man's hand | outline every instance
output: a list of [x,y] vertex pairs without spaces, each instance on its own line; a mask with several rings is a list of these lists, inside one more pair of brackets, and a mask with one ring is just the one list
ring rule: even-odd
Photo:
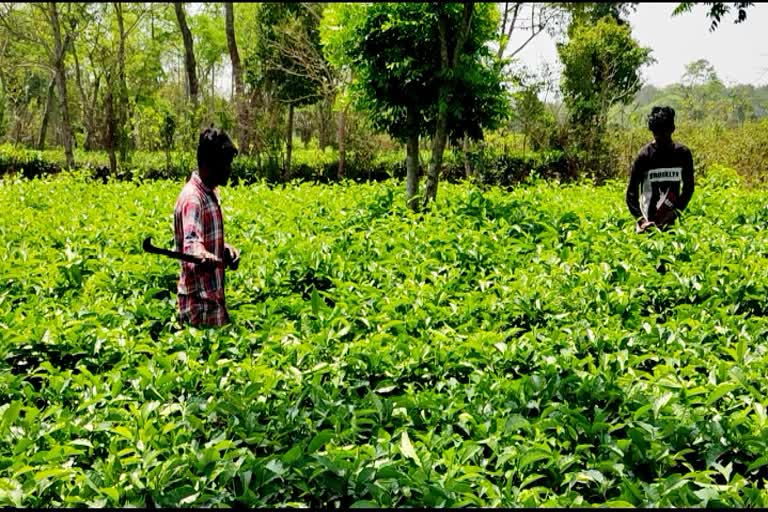
[[657,220],[657,224],[661,226],[665,226],[674,222],[677,217],[677,210],[671,209],[662,213]]
[[222,260],[213,254],[208,252],[201,256],[202,261],[201,264],[204,267],[210,270],[214,269],[218,266],[222,265]]
[[636,233],[641,233],[643,232],[650,227],[655,226],[655,223],[644,218],[642,218],[638,220],[636,227]]
[[240,257],[240,251],[234,247],[226,243],[225,244],[225,261],[229,269],[233,270],[237,270],[239,265]]
[[192,253],[191,254],[200,259],[199,265],[207,270],[212,270],[219,266],[223,264],[222,260],[212,253],[203,249],[198,252]]

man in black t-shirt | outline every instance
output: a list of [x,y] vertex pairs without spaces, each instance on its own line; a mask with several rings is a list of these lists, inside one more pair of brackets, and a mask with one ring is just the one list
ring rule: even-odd
[[655,139],[643,147],[632,165],[628,187],[626,193],[626,202],[630,212],[637,220],[636,232],[641,233],[652,225],[663,230],[674,223],[679,213],[687,207],[694,191],[693,164],[691,152],[686,146],[672,141],[671,136],[675,129],[674,120],[675,113],[673,108],[654,106],[648,118],[648,127]]

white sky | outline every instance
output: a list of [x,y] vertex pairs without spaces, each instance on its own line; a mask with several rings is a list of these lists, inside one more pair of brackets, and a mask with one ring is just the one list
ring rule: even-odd
[[[633,36],[641,45],[652,48],[656,63],[642,70],[647,83],[660,87],[679,81],[688,63],[702,58],[708,60],[727,86],[738,83],[760,85],[768,84],[768,5],[757,3],[748,9],[746,21],[734,25],[735,13],[729,12],[714,33],[709,32],[710,19],[706,16],[707,8],[696,4],[692,11],[674,17],[670,16],[678,3],[646,3],[638,4],[636,12],[629,17]],[[517,56],[520,62],[533,70],[538,70],[542,62],[546,62],[556,69],[560,67],[554,40],[543,31],[527,45]],[[509,48],[514,48],[526,39],[525,33],[520,33],[510,41]]]

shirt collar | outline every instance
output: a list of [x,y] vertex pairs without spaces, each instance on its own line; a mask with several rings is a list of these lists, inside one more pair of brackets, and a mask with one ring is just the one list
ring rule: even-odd
[[203,182],[199,175],[199,173],[197,170],[192,173],[191,181],[200,189],[205,193],[211,196],[219,203],[220,197],[218,187],[210,188]]

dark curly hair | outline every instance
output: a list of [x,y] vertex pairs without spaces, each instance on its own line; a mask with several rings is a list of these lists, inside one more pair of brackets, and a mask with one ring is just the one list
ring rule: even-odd
[[198,166],[206,165],[210,165],[219,160],[233,159],[239,152],[230,138],[223,130],[214,128],[212,123],[211,126],[206,128],[200,133],[197,150],[197,160]]
[[655,133],[662,131],[667,131],[674,132],[675,128],[674,120],[675,116],[675,112],[673,108],[668,106],[654,106],[649,115],[647,121],[649,130]]

